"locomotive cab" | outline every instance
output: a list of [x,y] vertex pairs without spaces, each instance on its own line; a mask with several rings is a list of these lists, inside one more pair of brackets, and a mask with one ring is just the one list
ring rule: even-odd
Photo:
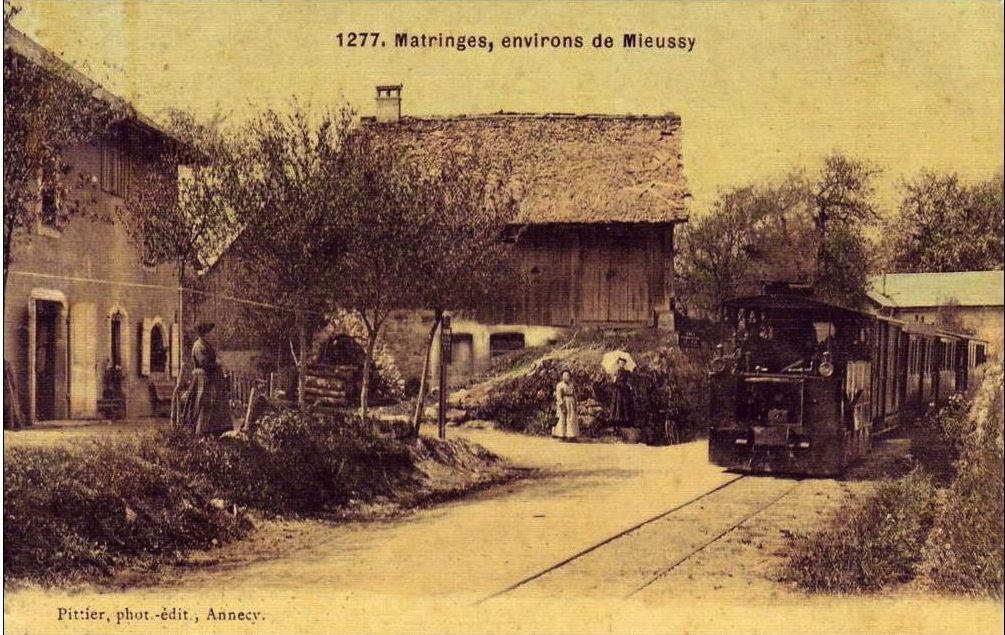
[[742,471],[797,473],[815,475],[839,475],[848,464],[868,449],[870,420],[872,316],[802,296],[770,294],[732,300],[722,307],[722,337],[709,371],[711,389],[710,404],[709,457],[714,464]]

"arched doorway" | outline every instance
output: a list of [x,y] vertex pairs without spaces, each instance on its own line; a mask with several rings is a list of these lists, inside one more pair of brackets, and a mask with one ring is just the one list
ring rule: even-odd
[[35,332],[33,356],[34,376],[34,409],[35,419],[41,421],[56,419],[56,380],[57,364],[59,360],[57,348],[57,337],[62,306],[57,302],[42,300],[36,300],[35,306],[34,328]]
[[67,417],[68,305],[65,295],[59,290],[35,288],[30,291],[27,315],[27,344],[24,348],[27,384],[25,393],[28,419],[30,423],[42,420],[62,419]]

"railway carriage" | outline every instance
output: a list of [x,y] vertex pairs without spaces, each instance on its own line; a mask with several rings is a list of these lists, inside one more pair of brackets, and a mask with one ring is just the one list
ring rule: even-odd
[[966,388],[973,368],[984,361],[980,341],[926,325],[906,324],[897,320],[821,302],[785,286],[785,291],[734,299],[723,305],[724,336],[711,363],[709,457],[712,463],[733,469],[756,472],[780,472],[822,476],[835,476],[868,451],[874,435],[898,426],[901,418]]

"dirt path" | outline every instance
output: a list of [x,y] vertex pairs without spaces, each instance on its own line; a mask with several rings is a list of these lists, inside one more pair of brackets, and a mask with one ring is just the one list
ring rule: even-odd
[[[870,487],[868,482],[805,481],[766,512],[755,516],[625,601],[637,576],[665,569],[686,553],[794,485],[783,479],[751,479],[747,490],[734,497],[709,498],[672,521],[654,522],[615,549],[583,561],[557,578],[540,577],[540,586],[482,603],[486,597],[737,478],[707,463],[704,443],[659,448],[616,444],[570,444],[491,431],[450,431],[482,444],[521,466],[537,469],[537,476],[388,521],[331,525],[315,523],[270,526],[230,561],[190,570],[173,570],[155,586],[75,593],[21,590],[4,599],[10,632],[341,632],[834,632],[992,632],[1001,622],[1001,608],[990,603],[901,598],[861,599],[807,598],[773,580],[785,538],[783,531],[809,527],[851,490]],[[59,608],[105,610],[102,619],[59,621]],[[124,609],[131,609],[134,618],[115,624]],[[160,619],[174,608],[186,619]],[[215,619],[221,610],[233,619]]]

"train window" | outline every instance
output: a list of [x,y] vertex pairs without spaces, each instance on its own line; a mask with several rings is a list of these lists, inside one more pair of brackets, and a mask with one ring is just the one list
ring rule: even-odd
[[823,343],[835,335],[834,323],[828,321],[826,322],[813,322],[817,343],[819,344]]

